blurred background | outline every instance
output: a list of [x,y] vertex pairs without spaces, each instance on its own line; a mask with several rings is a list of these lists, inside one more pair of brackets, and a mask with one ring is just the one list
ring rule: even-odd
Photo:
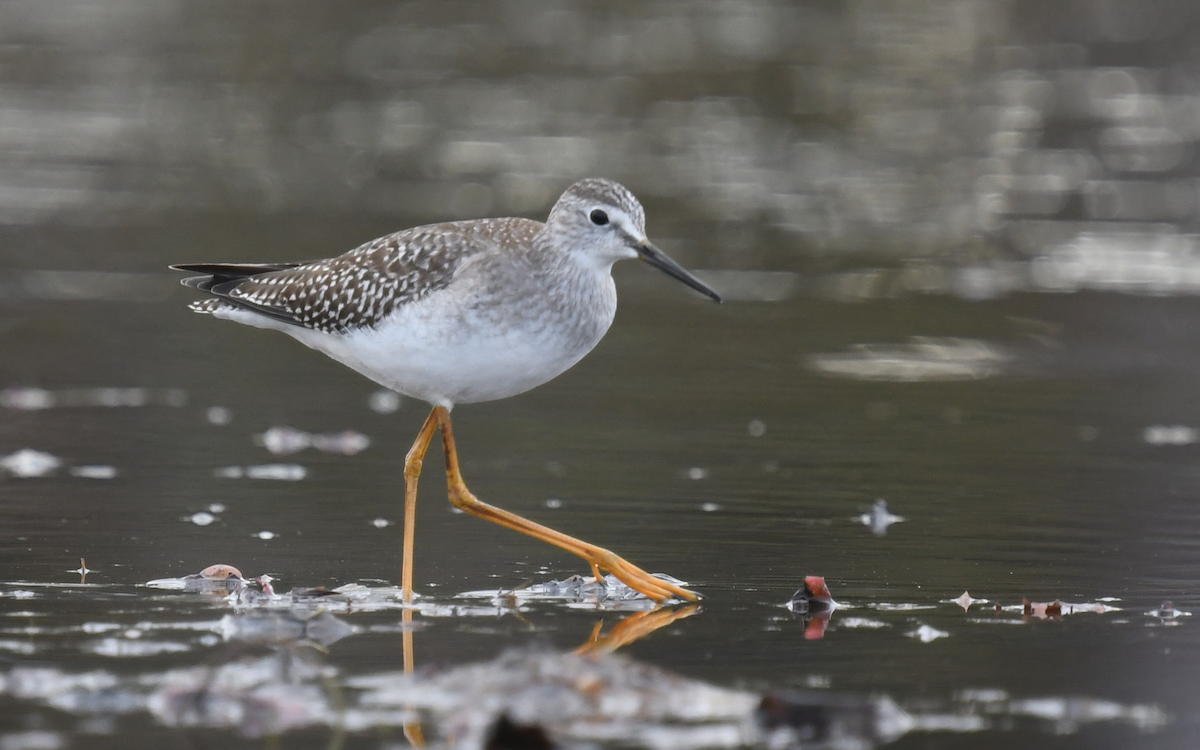
[[646,202],[672,202],[672,220],[651,213],[651,234],[687,238],[687,259],[702,266],[844,272],[826,277],[823,292],[850,297],[948,291],[976,299],[1022,289],[1114,288],[1152,292],[1200,289],[1194,232],[1200,197],[1196,152],[1200,126],[1200,7],[1187,0],[1078,0],[1051,4],[1019,0],[598,2],[393,2],[253,4],[207,0],[5,0],[0,12],[0,221],[15,225],[140,223],[184,213],[377,215],[400,227],[405,221],[513,214],[542,216],[564,186],[587,174],[625,181]]

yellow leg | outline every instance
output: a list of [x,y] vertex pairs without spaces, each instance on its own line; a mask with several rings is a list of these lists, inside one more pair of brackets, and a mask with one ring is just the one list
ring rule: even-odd
[[[405,603],[411,603],[414,560],[415,520],[418,481],[424,457],[437,425],[435,414],[431,412],[405,458],[405,513],[402,561],[402,596]],[[402,635],[403,663],[405,674],[414,671],[415,662],[412,623],[413,610],[405,609],[402,613],[403,630]],[[420,721],[406,722],[403,726],[404,735],[413,748],[422,748],[426,746]]]
[[405,603],[410,603],[412,596],[412,582],[414,555],[415,521],[418,482],[422,467],[423,459],[438,422],[435,409],[427,419],[406,457],[404,474],[405,480],[405,511],[402,565],[402,596]]
[[[435,419],[441,430],[445,456],[449,498],[452,504],[463,511],[537,538],[564,549],[585,559],[596,573],[602,568],[611,572],[620,580],[632,588],[655,600],[662,601],[673,596],[692,601],[699,600],[699,595],[657,578],[606,549],[582,541],[480,501],[471,494],[460,474],[449,413],[444,407],[436,406],[433,410],[410,454],[409,462],[420,445],[422,456],[429,440],[425,432],[433,433],[430,421]],[[410,489],[408,481],[409,471],[406,464],[406,492]],[[415,500],[415,475],[410,487]],[[416,465],[419,474],[420,459],[418,455]]]

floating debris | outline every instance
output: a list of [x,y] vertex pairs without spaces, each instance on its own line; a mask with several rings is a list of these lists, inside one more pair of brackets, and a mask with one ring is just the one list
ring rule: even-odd
[[276,534],[273,532],[268,530],[264,530],[259,532],[255,535],[258,539],[263,540],[270,540],[276,537]]
[[705,502],[700,505],[700,509],[704,512],[716,512],[721,510],[724,508],[720,504],[713,502]]
[[859,629],[877,629],[891,626],[889,624],[879,620],[857,617],[839,617],[838,624],[838,628]]
[[925,624],[922,624],[915,630],[905,634],[907,636],[919,640],[923,643],[929,643],[938,639],[949,637],[949,633]]
[[62,464],[62,460],[49,453],[27,448],[15,452],[0,459],[0,468],[18,478],[31,478],[47,476],[57,470]]
[[700,481],[706,478],[710,475],[707,469],[700,467],[691,467],[685,473],[688,479]]
[[1164,425],[1153,425],[1146,428],[1143,432],[1143,442],[1152,445],[1190,445],[1200,440],[1200,434],[1196,429],[1181,425],[1168,426]]
[[1175,607],[1171,601],[1164,601],[1159,607],[1146,613],[1149,616],[1169,621],[1182,617],[1191,616],[1191,612],[1180,610]]
[[370,410],[380,414],[389,414],[397,412],[400,409],[402,401],[400,394],[390,390],[384,389],[373,392],[368,398],[368,406]]
[[846,353],[810,355],[806,360],[809,368],[819,373],[862,380],[905,382],[975,380],[990,377],[999,373],[1010,357],[989,343],[974,339],[913,337],[908,344],[895,345],[877,344],[857,344]]
[[791,599],[786,605],[796,618],[802,621],[805,626],[804,638],[808,640],[821,639],[834,609],[840,605],[833,600],[822,576],[806,576],[802,587],[794,593]]
[[989,603],[989,600],[985,599],[978,599],[971,597],[969,593],[964,590],[964,593],[955,599],[941,600],[945,603],[953,603],[961,607],[964,611],[968,611],[971,605],[975,603]]
[[380,529],[385,528],[393,524],[391,521],[384,518],[380,517],[375,519],[371,522],[374,527]]
[[217,477],[224,478],[244,478],[286,481],[302,481],[307,475],[307,469],[303,466],[295,464],[263,464],[265,465],[236,466],[221,467],[214,472]]
[[[628,586],[612,575],[604,576],[599,582],[593,577],[574,575],[565,579],[531,584],[513,590],[481,590],[465,592],[457,595],[458,598],[476,598],[503,601],[521,602],[535,600],[557,600],[618,610],[625,609],[627,605],[637,608],[658,606],[656,602]],[[652,574],[657,578],[685,588],[688,583],[665,574]]]
[[764,436],[766,432],[766,425],[764,421],[760,419],[753,419],[748,424],[747,428],[749,435],[756,438]]
[[83,465],[70,467],[68,471],[73,476],[91,479],[114,479],[118,474],[116,467],[108,465]]
[[192,650],[187,644],[169,641],[146,641],[138,639],[131,639],[110,637],[83,645],[82,650],[86,652],[102,656],[115,657],[131,657],[152,656],[167,653],[176,653]]
[[1020,611],[1024,619],[1059,619],[1064,616],[1083,613],[1102,614],[1113,611],[1120,611],[1119,607],[1100,601],[1078,604],[1063,602],[1057,600],[1053,602],[1033,602],[1023,598],[1021,605],[1003,608],[1010,611]]
[[936,605],[901,602],[897,603],[889,602],[873,602],[866,605],[868,607],[878,611],[889,612],[898,612],[936,609]]
[[859,516],[859,521],[870,529],[877,536],[885,535],[889,526],[893,524],[905,521],[905,518],[889,512],[886,501],[881,498],[875,501],[870,511]]
[[200,511],[184,518],[185,521],[189,521],[198,526],[206,526],[212,524],[216,519],[215,515],[206,511]]
[[196,593],[225,595],[247,584],[238,568],[225,564],[215,564],[207,567],[198,573],[176,578],[153,579],[145,584],[149,588],[186,591]]
[[558,498],[548,498],[544,504],[546,508],[553,509],[560,509],[563,505],[563,501]]
[[[281,739],[290,730],[330,728],[351,747],[418,726],[430,740],[427,746],[480,750],[515,732],[535,732],[558,747],[598,746],[777,750],[784,747],[873,748],[916,732],[1024,731],[1032,724],[1062,735],[1093,723],[1124,723],[1146,732],[1160,729],[1169,719],[1158,706],[1120,704],[1085,697],[1061,696],[1015,698],[1000,690],[964,691],[945,701],[924,694],[904,707],[886,695],[764,693],[713,686],[612,654],[611,650],[698,612],[696,606],[658,607],[653,601],[600,635],[599,628],[575,654],[538,649],[505,652],[497,659],[445,668],[348,674],[333,660],[325,660],[323,648],[358,634],[406,633],[421,625],[403,618],[375,618],[360,626],[350,616],[378,609],[404,610],[405,615],[494,617],[512,609],[458,606],[432,601],[404,605],[398,588],[352,584],[330,590],[309,588],[276,595],[267,574],[248,582],[235,567],[220,563],[161,587],[225,595],[203,606],[184,609],[201,617],[149,622],[84,622],[62,627],[21,627],[21,639],[0,640],[0,651],[27,656],[67,645],[95,656],[129,657],[124,667],[73,672],[14,659],[0,671],[0,696],[28,714],[45,707],[80,721],[143,715],[163,726]],[[211,649],[192,666],[178,659],[160,672],[137,666],[138,657],[200,651]],[[809,602],[833,603],[821,577],[804,580]],[[845,617],[844,627],[881,628],[879,621]],[[805,680],[811,688],[829,688],[829,678],[814,674]],[[222,642],[271,648],[212,649]],[[224,604],[234,610],[213,618],[211,610]],[[188,588],[187,581],[201,581],[211,589]]]
[[837,608],[838,604],[833,600],[822,576],[806,576],[802,587],[794,593],[787,606],[792,612],[803,614],[827,611]]

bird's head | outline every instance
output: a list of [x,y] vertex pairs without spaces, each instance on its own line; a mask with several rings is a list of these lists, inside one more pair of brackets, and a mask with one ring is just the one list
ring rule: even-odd
[[573,252],[581,254],[584,259],[606,270],[619,259],[639,258],[716,301],[722,301],[718,293],[652,244],[646,236],[644,211],[640,203],[627,188],[615,182],[600,178],[587,178],[572,185],[556,202],[547,221],[547,230]]

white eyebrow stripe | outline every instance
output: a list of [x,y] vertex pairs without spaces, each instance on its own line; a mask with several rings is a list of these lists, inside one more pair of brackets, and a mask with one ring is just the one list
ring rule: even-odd
[[595,210],[603,211],[608,215],[610,224],[615,226],[621,230],[626,235],[635,239],[642,239],[642,234],[637,228],[635,223],[626,211],[618,207],[602,205],[595,205],[587,210],[588,217]]
[[637,228],[635,222],[630,218],[626,212],[620,209],[613,209],[610,213],[610,221],[615,224],[627,235],[635,239],[642,239],[642,234]]

